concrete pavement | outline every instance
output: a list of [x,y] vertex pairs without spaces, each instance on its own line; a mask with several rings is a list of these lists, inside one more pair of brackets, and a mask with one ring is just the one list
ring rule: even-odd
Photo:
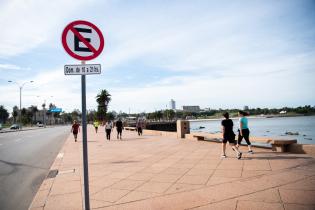
[[[91,209],[231,209],[315,209],[315,159],[307,155],[282,153],[275,153],[268,149],[254,148],[255,154],[247,154],[245,146],[240,149],[244,152],[242,160],[238,160],[229,146],[227,152],[228,158],[220,159],[221,144],[183,139],[179,139],[169,136],[157,136],[145,134],[139,137],[136,132],[123,131],[123,140],[116,140],[114,131],[111,141],[105,140],[104,127],[99,128],[99,133],[95,134],[94,129],[90,126],[88,130],[88,138],[90,191]],[[82,141],[80,133],[78,142],[74,142],[72,135],[70,135],[51,168],[51,170],[59,170],[57,176],[51,178],[47,177],[41,186],[30,208],[31,210],[40,209],[83,209]]]

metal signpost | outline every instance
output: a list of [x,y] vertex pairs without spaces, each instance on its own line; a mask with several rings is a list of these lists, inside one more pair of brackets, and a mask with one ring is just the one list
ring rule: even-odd
[[104,47],[104,39],[102,34],[100,30],[93,24],[89,22],[80,20],[69,23],[65,28],[62,34],[62,43],[64,48],[69,55],[76,59],[81,60],[81,65],[65,65],[64,70],[64,75],[81,75],[82,108],[82,128],[83,150],[84,181],[85,209],[90,210],[89,193],[88,163],[87,135],[86,110],[86,80],[85,76],[91,74],[101,74],[101,64],[85,64],[85,61],[94,59],[101,53]]

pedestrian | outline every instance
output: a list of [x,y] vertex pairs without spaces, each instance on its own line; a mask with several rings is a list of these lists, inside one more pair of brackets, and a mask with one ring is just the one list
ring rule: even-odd
[[248,113],[243,111],[239,111],[239,115],[240,117],[239,121],[238,138],[238,142],[237,147],[239,147],[241,143],[243,138],[244,138],[248,146],[248,153],[249,153],[253,154],[253,150],[251,148],[251,143],[249,139],[249,135],[250,133],[248,125],[248,118],[245,116],[248,116]]
[[80,124],[76,122],[78,121],[74,120],[71,130],[71,131],[73,134],[75,141],[76,143],[77,141],[77,135],[80,131]]
[[226,111],[223,115],[225,119],[221,121],[223,137],[222,146],[222,153],[221,157],[224,158],[226,158],[226,144],[228,141],[234,151],[236,152],[236,155],[238,159],[241,159],[242,155],[242,153],[236,147],[235,134],[233,130],[233,122],[230,118],[229,120],[229,113],[227,112]]
[[116,121],[117,138],[118,140],[120,136],[120,139],[122,139],[122,136],[123,124],[120,118]]
[[105,125],[105,129],[107,141],[108,139],[110,141],[111,132],[113,127],[113,125],[111,121],[112,120],[108,120]]
[[143,127],[143,123],[141,119],[138,119],[137,124],[136,122],[136,126],[138,133],[139,136],[142,135],[142,131],[144,126]]
[[98,132],[99,122],[97,120],[93,123],[95,130],[96,134]]

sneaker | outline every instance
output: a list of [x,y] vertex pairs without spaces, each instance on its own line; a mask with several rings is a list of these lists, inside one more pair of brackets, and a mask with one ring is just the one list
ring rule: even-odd
[[249,150],[248,152],[249,154],[253,154],[255,153],[251,150]]
[[224,155],[221,155],[221,158],[226,158],[228,156]]
[[241,159],[242,155],[241,151],[240,153],[237,154],[237,159]]

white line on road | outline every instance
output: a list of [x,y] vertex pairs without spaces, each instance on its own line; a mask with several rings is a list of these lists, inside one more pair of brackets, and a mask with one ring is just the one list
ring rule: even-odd
[[14,141],[17,142],[18,142],[22,140],[22,138],[19,138]]

